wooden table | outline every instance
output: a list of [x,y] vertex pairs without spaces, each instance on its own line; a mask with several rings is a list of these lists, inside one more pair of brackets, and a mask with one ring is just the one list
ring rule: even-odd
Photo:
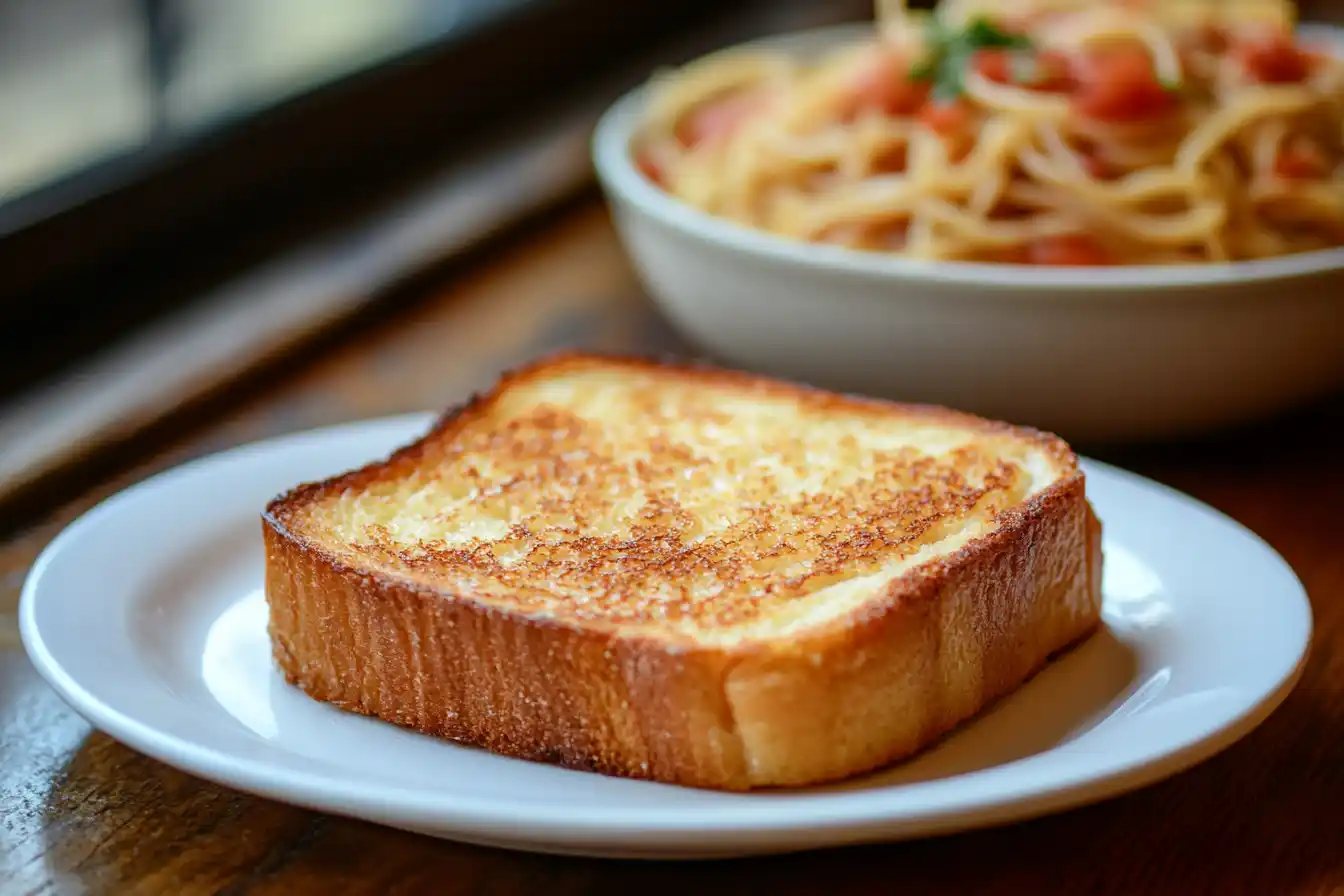
[[317,814],[236,793],[173,771],[93,731],[44,685],[14,643],[11,615],[22,579],[39,549],[74,515],[113,490],[184,459],[271,435],[359,417],[446,406],[485,385],[503,368],[566,345],[659,352],[684,350],[639,291],[599,204],[588,199],[447,278],[430,295],[280,374],[258,394],[124,475],[116,476],[0,548],[0,669],[0,893],[307,893],[476,892],[523,893],[637,892],[660,886],[688,893],[716,885],[771,892],[1344,894],[1344,553],[1341,549],[1344,467],[1333,431],[1344,417],[1344,402],[1328,403],[1288,421],[1210,442],[1110,458],[1194,494],[1245,523],[1280,551],[1304,579],[1316,611],[1317,639],[1304,680],[1280,711],[1250,737],[1195,770],[1122,799],[1029,824],[939,840],[725,863],[668,865],[551,858],[451,844]]

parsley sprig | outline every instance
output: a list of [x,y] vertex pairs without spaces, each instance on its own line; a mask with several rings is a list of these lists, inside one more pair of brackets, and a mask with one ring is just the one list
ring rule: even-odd
[[977,51],[989,49],[1001,49],[1013,51],[1031,50],[1031,44],[1027,36],[1005,32],[986,18],[974,18],[962,28],[948,28],[936,18],[929,18],[927,25],[927,55],[913,66],[909,74],[912,80],[932,84],[931,97],[938,102],[949,102],[958,98],[964,91],[964,75]]

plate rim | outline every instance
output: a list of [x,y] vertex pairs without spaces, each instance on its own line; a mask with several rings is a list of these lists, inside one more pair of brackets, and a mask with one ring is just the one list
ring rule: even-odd
[[[477,796],[457,796],[317,772],[293,772],[263,758],[243,757],[159,728],[97,698],[66,671],[45,641],[35,614],[45,572],[85,530],[143,493],[171,487],[198,470],[256,454],[278,453],[341,438],[373,438],[375,430],[388,430],[387,452],[439,415],[427,411],[344,422],[246,443],[177,464],[106,497],[67,524],[42,551],[25,578],[19,602],[19,629],[24,649],[39,674],[78,715],[127,746],[190,775],[248,793],[335,814],[357,817],[411,829],[489,833],[515,842],[539,838],[551,843],[608,842],[626,845],[658,844],[675,837],[696,838],[719,834],[783,837],[813,846],[927,835],[1021,821],[1102,801],[1156,783],[1199,764],[1234,744],[1264,722],[1298,685],[1312,651],[1315,623],[1308,593],[1294,570],[1278,552],[1249,528],[1211,506],[1172,487],[1108,463],[1079,457],[1087,472],[1096,471],[1138,491],[1160,494],[1255,542],[1292,579],[1305,631],[1296,659],[1285,673],[1211,731],[1156,754],[1133,752],[1123,761],[1098,771],[1093,763],[1044,784],[1007,780],[987,795],[903,801],[899,796],[915,788],[975,789],[972,777],[1001,775],[1002,765],[939,780],[890,787],[885,799],[872,799],[872,790],[774,793],[767,800],[752,801],[747,793],[742,804],[686,805],[637,810],[561,803],[522,804]],[[725,853],[744,854],[800,848],[790,842],[774,842]]]

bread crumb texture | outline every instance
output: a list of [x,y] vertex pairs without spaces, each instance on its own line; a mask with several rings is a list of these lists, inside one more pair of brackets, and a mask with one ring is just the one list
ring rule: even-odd
[[1057,476],[1060,460],[1044,445],[1008,435],[998,439],[935,415],[894,415],[875,405],[754,380],[718,384],[644,368],[577,364],[564,374],[522,379],[449,421],[444,435],[426,441],[371,475],[353,475],[312,502],[294,502],[285,526],[338,552],[339,561],[449,593],[505,603],[512,611],[672,630],[698,638],[730,639],[789,631],[843,613],[924,558],[945,554],[995,526],[996,516]]

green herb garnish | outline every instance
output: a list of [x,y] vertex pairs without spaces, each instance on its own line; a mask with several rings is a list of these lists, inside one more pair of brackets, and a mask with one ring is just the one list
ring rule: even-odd
[[1183,81],[1179,79],[1167,79],[1159,76],[1157,79],[1163,90],[1169,93],[1179,93],[1183,87]]
[[945,28],[937,19],[930,19],[926,31],[927,55],[910,68],[909,76],[913,81],[932,83],[931,97],[939,103],[954,100],[964,92],[964,75],[976,52],[987,49],[1030,50],[1031,44],[1027,36],[1005,32],[988,19],[977,17],[959,30]]

